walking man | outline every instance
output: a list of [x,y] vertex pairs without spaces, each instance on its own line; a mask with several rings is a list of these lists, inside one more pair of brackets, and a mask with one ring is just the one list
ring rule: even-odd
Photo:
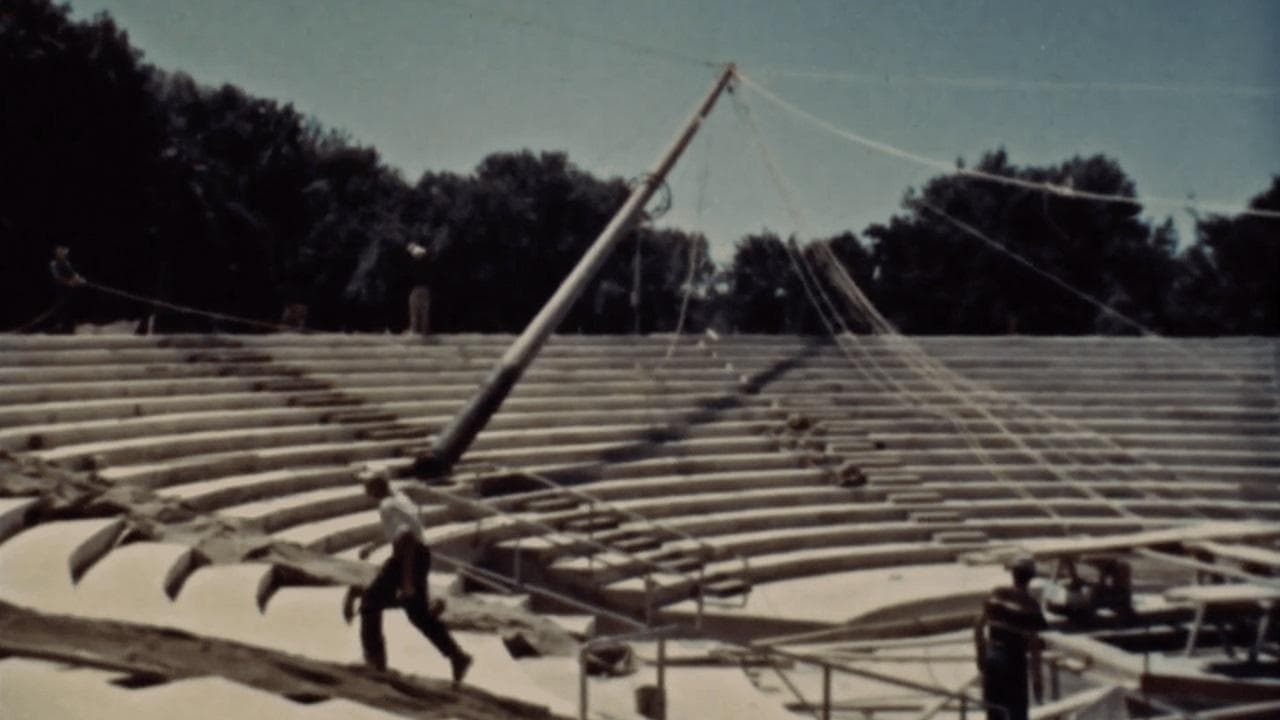
[[1036,572],[1034,560],[1028,556],[1016,559],[1011,568],[1013,586],[995,588],[984,603],[983,612],[975,628],[975,646],[978,665],[983,677],[984,699],[988,707],[987,720],[1025,720],[1028,716],[1028,668],[1032,668],[1031,683],[1037,703],[1042,701],[1042,680],[1039,669],[1040,643],[1038,633],[1048,627],[1038,603],[1027,590]]
[[461,682],[472,662],[472,657],[460,649],[439,617],[444,607],[440,599],[429,605],[426,579],[431,565],[431,550],[423,543],[423,529],[415,504],[402,493],[391,488],[386,472],[366,472],[360,474],[367,494],[379,502],[378,508],[386,540],[392,546],[392,554],[382,565],[376,577],[364,592],[361,601],[361,640],[365,661],[381,671],[386,668],[386,655],[382,624],[382,611],[399,603],[415,627],[451,662],[454,685]]

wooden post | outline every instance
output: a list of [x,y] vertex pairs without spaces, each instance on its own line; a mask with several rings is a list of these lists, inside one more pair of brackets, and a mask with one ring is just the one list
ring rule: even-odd
[[657,642],[657,690],[659,698],[659,716],[660,720],[666,720],[667,715],[666,708],[665,673],[666,654],[665,641],[665,636],[659,636]]
[[831,720],[831,667],[824,664],[822,667],[823,688],[822,715],[823,720]]
[[721,71],[712,87],[672,143],[652,169],[635,188],[622,206],[553,295],[501,358],[477,392],[443,430],[430,450],[415,459],[413,473],[422,478],[445,476],[470,446],[476,436],[498,409],[550,335],[558,326],[671,169],[735,74],[735,66],[730,62]]
[[579,651],[579,669],[580,673],[579,688],[579,720],[587,720],[588,714],[588,687],[587,656],[590,646],[589,644],[584,644]]

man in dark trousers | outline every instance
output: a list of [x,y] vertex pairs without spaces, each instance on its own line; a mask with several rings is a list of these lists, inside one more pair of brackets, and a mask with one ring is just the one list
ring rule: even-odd
[[409,333],[424,336],[429,335],[430,301],[430,274],[433,270],[433,253],[426,247],[415,242],[408,244],[406,249],[412,264],[413,285],[408,298]]
[[1025,720],[1028,716],[1028,668],[1032,669],[1031,682],[1037,703],[1042,700],[1042,683],[1039,668],[1040,642],[1038,634],[1048,626],[1038,603],[1027,590],[1036,572],[1034,560],[1025,555],[1015,560],[1011,567],[1013,586],[995,588],[984,603],[983,612],[975,628],[975,646],[978,665],[983,677],[983,688],[988,720]]
[[472,657],[460,649],[439,617],[443,609],[443,601],[429,604],[426,578],[430,570],[431,553],[423,541],[423,530],[416,505],[402,493],[391,488],[386,472],[366,471],[360,475],[367,494],[379,502],[378,508],[386,540],[392,546],[392,554],[383,564],[374,580],[364,591],[361,602],[361,642],[366,663],[382,671],[386,666],[385,644],[382,629],[382,611],[386,608],[399,604],[415,627],[451,662],[453,682],[460,683],[472,662]]
[[74,333],[76,316],[77,294],[84,294],[82,289],[88,283],[72,266],[69,259],[69,248],[65,246],[57,246],[54,251],[54,257],[49,264],[49,269],[55,284],[55,303],[37,323],[52,318],[48,325],[53,332]]

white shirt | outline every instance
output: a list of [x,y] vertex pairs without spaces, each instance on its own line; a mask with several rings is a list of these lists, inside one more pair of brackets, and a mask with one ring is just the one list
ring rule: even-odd
[[394,544],[395,540],[402,535],[409,534],[418,541],[422,540],[423,530],[417,508],[409,498],[399,491],[393,489],[388,496],[382,499],[379,504],[379,511],[382,525],[387,542]]

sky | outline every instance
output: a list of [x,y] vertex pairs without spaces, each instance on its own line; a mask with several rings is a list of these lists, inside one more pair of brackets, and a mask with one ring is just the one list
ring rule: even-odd
[[[426,170],[469,172],[489,153],[510,150],[565,151],[573,163],[597,175],[635,177],[650,169],[716,77],[716,64],[730,61],[771,93],[843,130],[944,162],[975,161],[985,152],[1002,146],[1016,165],[1046,165],[1099,152],[1115,159],[1134,181],[1139,195],[1243,206],[1280,172],[1280,3],[1272,0],[1044,1],[699,0],[695,2],[588,0],[70,0],[77,19],[108,11],[150,62],[209,84],[233,83],[254,94],[286,102],[377,150],[412,183]],[[932,168],[856,145],[781,109],[748,85],[721,100],[671,175],[672,209],[659,223],[706,233],[716,259],[728,259],[738,237],[765,229],[810,238],[864,228],[899,213],[904,192],[939,174]],[[1148,205],[1145,214],[1155,222],[1171,216],[1186,243],[1193,225],[1185,207]],[[786,191],[781,193],[763,158],[772,157]]]

